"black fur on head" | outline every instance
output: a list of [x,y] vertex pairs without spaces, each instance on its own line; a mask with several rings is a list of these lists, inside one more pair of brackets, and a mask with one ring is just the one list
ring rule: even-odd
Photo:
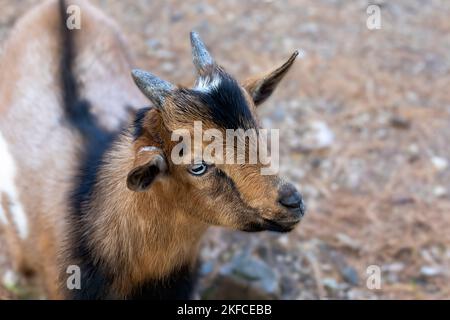
[[217,127],[227,129],[244,129],[257,128],[257,122],[251,111],[250,105],[245,96],[242,88],[236,80],[220,68],[216,66],[208,75],[200,77],[193,89],[182,88],[175,91],[172,98],[173,103],[176,105],[177,113],[181,115],[185,118],[189,118],[188,115],[214,123]]

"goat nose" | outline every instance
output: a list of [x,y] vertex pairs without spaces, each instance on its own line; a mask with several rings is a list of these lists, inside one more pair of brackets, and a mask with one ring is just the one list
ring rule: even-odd
[[279,191],[279,195],[278,202],[285,207],[291,210],[299,211],[300,215],[303,216],[305,210],[303,200],[300,194],[293,185],[289,184],[284,186],[283,186],[281,190]]
[[300,207],[301,203],[301,199],[302,200],[298,192],[296,192],[287,197],[282,198],[278,201],[284,206],[290,208],[296,208]]

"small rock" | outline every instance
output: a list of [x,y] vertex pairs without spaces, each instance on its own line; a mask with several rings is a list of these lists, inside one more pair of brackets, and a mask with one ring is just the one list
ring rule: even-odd
[[326,278],[322,280],[322,283],[325,287],[334,291],[339,290],[340,287],[337,281],[333,278]]
[[448,167],[448,163],[447,159],[441,157],[435,156],[431,158],[431,161],[433,165],[438,171],[442,171],[446,169]]
[[431,277],[440,275],[442,273],[442,269],[440,267],[430,266],[422,266],[420,272],[421,274],[427,277]]
[[356,250],[360,249],[361,246],[360,246],[359,242],[358,242],[349,236],[345,234],[341,233],[338,233],[336,236],[337,240],[343,245],[348,247],[354,250]]
[[175,12],[171,14],[170,20],[173,24],[174,23],[178,22],[184,18],[184,14],[181,12]]
[[254,257],[242,255],[235,258],[229,263],[224,266],[220,269],[219,275],[210,288],[206,289],[205,298],[212,299],[270,299],[279,298],[280,288],[277,274],[263,261]]
[[419,101],[419,97],[417,93],[412,91],[408,91],[406,94],[406,98],[409,102],[414,103],[418,103]]
[[155,49],[158,49],[160,46],[161,48],[161,42],[159,40],[155,39],[148,39],[146,43],[149,48],[157,50]]
[[383,265],[382,268],[383,271],[392,272],[396,273],[400,272],[404,269],[405,265],[403,263],[399,262],[395,262],[395,263]]
[[416,161],[420,158],[420,150],[417,144],[412,144],[410,145],[409,145],[407,150],[408,154],[408,160],[411,164],[412,163]]
[[399,129],[409,129],[411,125],[410,121],[407,119],[397,115],[396,116],[392,116],[390,119],[390,123],[392,127]]
[[277,241],[283,246],[287,246],[289,243],[289,239],[287,235],[283,235],[279,237],[278,237]]
[[415,155],[419,154],[420,149],[419,148],[417,144],[412,144],[408,146],[408,151],[411,155]]
[[335,136],[333,132],[325,122],[321,121],[312,121],[300,132],[300,136],[299,141],[293,141],[294,145],[293,146],[294,149],[298,149],[300,151],[308,152],[316,150],[320,150],[329,148],[335,141]]
[[393,196],[392,200],[392,204],[395,205],[405,205],[412,204],[415,202],[414,198],[413,198],[409,196]]
[[3,285],[7,288],[15,287],[16,286],[18,282],[18,278],[16,273],[11,270],[7,270],[4,274],[2,279]]
[[373,293],[366,290],[363,290],[355,288],[354,289],[350,289],[347,293],[347,298],[351,300],[373,300],[377,299],[377,296]]
[[163,71],[168,73],[174,71],[175,69],[175,67],[173,63],[168,62],[164,62],[163,64],[162,62],[161,68]]
[[209,261],[202,264],[200,270],[200,274],[203,276],[210,274],[213,271],[214,267],[214,263],[210,261]]
[[350,266],[347,266],[343,268],[340,271],[345,281],[346,281],[353,286],[357,286],[359,282],[359,277],[357,272],[354,268]]
[[317,145],[316,148],[320,149],[330,147],[334,141],[334,134],[329,128],[326,123],[322,122],[313,122],[311,127],[315,130],[316,134]]
[[445,187],[438,185],[440,186],[435,186],[433,189],[433,195],[438,198],[440,198],[446,196],[447,192],[447,189]]

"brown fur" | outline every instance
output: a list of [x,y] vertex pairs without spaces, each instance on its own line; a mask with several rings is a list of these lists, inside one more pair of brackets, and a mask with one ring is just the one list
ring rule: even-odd
[[[0,63],[0,131],[8,143],[18,171],[15,183],[30,224],[30,236],[24,241],[7,237],[14,264],[16,270],[32,270],[40,279],[49,297],[55,298],[62,297],[58,291],[57,276],[59,272],[57,266],[57,252],[66,232],[64,217],[68,210],[66,196],[70,187],[70,177],[76,169],[81,138],[67,126],[61,125],[64,117],[61,105],[61,92],[59,63],[60,57],[60,19],[57,1],[47,1],[24,16],[11,32],[4,48]],[[147,103],[135,86],[129,76],[130,65],[126,57],[122,37],[117,33],[115,24],[94,8],[83,1],[71,1],[81,5],[83,12],[83,31],[76,36],[77,47],[80,53],[76,58],[83,85],[83,95],[89,98],[93,106],[93,113],[99,115],[100,122],[107,128],[116,128],[126,115],[123,105],[141,106]],[[94,65],[96,72],[89,72]]]
[[[262,223],[263,219],[273,220],[288,218],[290,214],[277,203],[280,189],[285,183],[277,177],[260,175],[261,164],[247,165],[218,165],[204,176],[195,178],[187,171],[188,165],[174,165],[170,160],[170,153],[175,143],[169,140],[173,129],[186,128],[192,131],[193,120],[203,120],[204,129],[212,128],[225,129],[198,112],[180,112],[178,105],[182,99],[185,105],[199,104],[191,97],[183,96],[182,89],[167,99],[163,109],[154,108],[146,114],[143,125],[143,133],[136,139],[129,133],[122,134],[105,157],[105,164],[100,168],[91,201],[83,205],[84,215],[79,223],[89,227],[89,234],[84,235],[93,258],[104,260],[109,272],[116,275],[110,289],[112,298],[126,298],[139,284],[152,279],[162,279],[179,267],[195,265],[200,238],[210,224],[245,230],[248,225]],[[10,248],[17,270],[32,270],[39,278],[50,298],[60,298],[64,295],[57,284],[58,274],[71,264],[79,264],[78,258],[66,253],[74,245],[66,236],[77,226],[68,225],[70,208],[67,197],[71,190],[83,144],[80,134],[63,124],[62,97],[58,65],[61,49],[60,20],[56,1],[48,1],[24,17],[12,32],[0,62],[0,130],[10,147],[18,172],[15,183],[31,225],[29,238],[22,240],[7,230]],[[82,6],[83,26],[81,31],[75,31],[76,62],[74,71],[79,79],[81,95],[92,104],[92,112],[105,130],[114,131],[128,116],[125,106],[141,106],[148,103],[131,81],[129,56],[123,39],[114,23],[85,2],[78,0],[73,2]],[[254,117],[257,104],[266,99],[292,64],[294,58],[268,76],[250,81],[241,89]],[[156,159],[166,166],[148,190],[131,190],[127,182],[130,172],[137,168],[144,167]],[[3,195],[1,203],[6,212],[8,199]],[[254,99],[266,88],[261,99]],[[148,145],[158,148],[147,152]]]

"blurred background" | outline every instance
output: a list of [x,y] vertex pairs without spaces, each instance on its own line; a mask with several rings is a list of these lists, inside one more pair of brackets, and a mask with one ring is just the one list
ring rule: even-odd
[[[240,79],[271,69],[286,60],[295,49],[301,49],[301,57],[274,95],[259,111],[264,127],[280,129],[281,174],[294,182],[304,194],[308,211],[303,223],[292,233],[283,235],[270,233],[248,234],[213,228],[204,239],[201,255],[203,259],[197,298],[366,299],[407,299],[450,298],[450,147],[450,2],[442,0],[353,1],[333,0],[197,1],[93,0],[91,1],[115,19],[125,32],[136,66],[149,70],[175,83],[189,84],[194,78],[188,33],[191,29],[199,32],[219,63]],[[16,20],[39,0],[0,0],[0,44],[4,40]],[[13,286],[7,256],[0,235],[0,298],[19,297],[24,289]],[[381,29],[371,31],[366,27],[367,6],[375,3],[381,8]],[[367,287],[367,268],[374,265],[381,269],[381,289]]]

